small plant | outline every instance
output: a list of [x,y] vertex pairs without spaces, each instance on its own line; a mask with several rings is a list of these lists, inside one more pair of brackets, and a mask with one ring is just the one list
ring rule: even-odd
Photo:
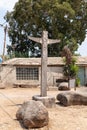
[[79,87],[80,85],[80,80],[77,76],[76,81],[76,86]]

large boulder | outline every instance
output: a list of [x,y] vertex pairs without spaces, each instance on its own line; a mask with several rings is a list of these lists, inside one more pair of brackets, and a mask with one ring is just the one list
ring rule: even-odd
[[64,105],[64,106],[75,105],[87,105],[87,95],[85,95],[81,93],[74,92],[70,91],[71,92],[63,92],[57,95],[57,100],[61,102],[60,103]]
[[25,128],[40,128],[45,126],[48,125],[49,119],[48,112],[46,108],[43,104],[44,103],[39,102],[41,101],[36,101],[32,100],[31,101],[25,102],[23,104],[19,109],[16,114],[17,119],[22,122]]
[[58,89],[58,90],[65,91],[70,90],[69,86],[68,88],[68,83],[67,82],[63,82],[59,84]]

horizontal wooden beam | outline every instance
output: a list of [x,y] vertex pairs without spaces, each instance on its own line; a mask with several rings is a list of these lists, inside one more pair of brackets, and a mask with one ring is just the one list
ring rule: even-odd
[[42,45],[42,38],[30,37],[29,35],[28,38],[29,39],[38,43],[41,43]]

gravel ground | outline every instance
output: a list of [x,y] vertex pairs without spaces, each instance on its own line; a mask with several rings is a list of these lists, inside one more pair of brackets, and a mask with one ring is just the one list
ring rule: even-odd
[[[39,88],[10,88],[8,89],[0,89],[0,130],[25,130],[27,129],[23,128],[19,122],[19,121],[16,120],[16,112],[21,105],[24,101],[28,101],[31,100],[33,95],[37,95],[41,93],[40,92]],[[46,127],[39,129],[35,129],[38,130],[87,130],[87,106],[78,106],[80,105],[75,106],[71,106],[67,107],[61,106],[58,104],[56,104],[55,108],[52,108],[48,109],[49,115],[49,125]],[[53,91],[48,91],[48,95],[51,95],[56,97],[57,94],[60,93],[59,91],[55,90]],[[87,88],[85,87],[86,88],[82,87],[84,88],[79,88],[75,91],[79,92],[78,91],[85,93],[83,94],[87,94]],[[72,91],[74,91],[73,89]]]

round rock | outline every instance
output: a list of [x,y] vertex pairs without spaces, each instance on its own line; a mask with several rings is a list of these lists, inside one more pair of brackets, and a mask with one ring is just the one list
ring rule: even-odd
[[63,82],[59,84],[58,90],[65,91],[70,90],[69,86],[68,88],[68,83],[67,82]]
[[46,108],[43,104],[42,102],[38,101],[30,100],[32,101],[24,102],[23,104],[19,109],[16,114],[17,119],[20,121],[21,121],[25,128],[40,128],[45,126],[48,125],[49,119],[48,112]]

